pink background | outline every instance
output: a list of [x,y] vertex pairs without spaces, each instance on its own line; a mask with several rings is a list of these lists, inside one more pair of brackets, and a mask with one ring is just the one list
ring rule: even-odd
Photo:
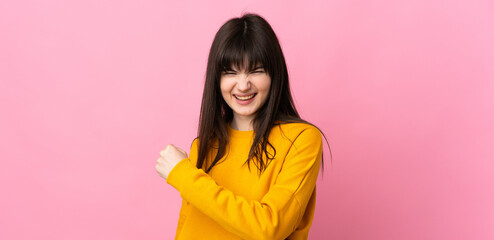
[[408,1],[270,1],[103,1],[22,1],[0,2],[0,239],[173,239],[180,205],[180,194],[157,175],[155,165],[160,150],[169,142],[188,150],[196,132],[208,51],[215,33],[225,21],[244,12],[256,12],[268,19],[278,36],[286,57],[296,104],[303,117],[319,126],[326,133],[333,152],[333,167],[326,147],[326,172],[318,181],[317,208],[309,239],[411,239],[494,239],[494,5],[492,1],[446,1],[430,0]]

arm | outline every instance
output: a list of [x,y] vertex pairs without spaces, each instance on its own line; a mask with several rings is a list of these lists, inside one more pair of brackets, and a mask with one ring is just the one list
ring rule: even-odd
[[182,197],[191,204],[210,217],[227,230],[245,239],[283,239],[287,237],[294,231],[301,219],[316,183],[322,151],[322,139],[318,130],[310,128],[299,134],[288,153],[282,170],[279,174],[276,182],[260,201],[254,201],[248,200],[219,185],[207,174],[201,169],[197,169],[189,157],[181,161],[172,169],[166,181],[179,191]]
[[[181,207],[180,209],[175,238],[177,240],[181,232],[182,227],[189,213],[189,203],[184,199],[182,199]],[[191,149],[189,154],[190,154],[189,158],[194,160],[197,159],[197,149],[196,145],[197,143],[197,139],[195,139],[192,144]],[[195,161],[193,164],[195,165]]]

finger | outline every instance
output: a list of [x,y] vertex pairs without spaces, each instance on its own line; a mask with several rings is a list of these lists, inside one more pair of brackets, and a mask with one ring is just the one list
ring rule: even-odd
[[164,147],[166,148],[163,148],[160,152],[160,156],[164,156],[164,155],[167,150],[169,151],[171,149],[176,148],[173,144],[169,144]]
[[160,151],[160,155],[161,157],[165,156],[166,152],[171,150],[169,149],[172,148],[171,144],[168,144],[165,148]]

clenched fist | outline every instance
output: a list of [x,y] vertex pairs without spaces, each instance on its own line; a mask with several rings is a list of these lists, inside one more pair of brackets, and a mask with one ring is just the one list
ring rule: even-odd
[[179,148],[178,148],[171,144],[168,144],[160,153],[160,158],[158,158],[156,165],[156,169],[159,175],[165,179],[169,176],[168,175],[173,168],[177,164],[182,160],[188,157],[186,152]]

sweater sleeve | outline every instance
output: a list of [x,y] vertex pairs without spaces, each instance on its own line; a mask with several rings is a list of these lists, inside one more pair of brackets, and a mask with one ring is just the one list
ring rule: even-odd
[[[188,215],[189,207],[189,202],[182,198],[181,208],[180,209],[179,216],[179,220],[178,220],[176,232],[175,239],[178,239],[181,232],[182,227]],[[193,160],[193,164],[195,165],[195,162],[197,158],[197,139],[195,139],[192,144],[189,154],[189,158]]]
[[248,200],[219,185],[207,174],[201,169],[197,169],[188,157],[177,164],[168,175],[167,182],[179,191],[182,198],[213,219],[224,228],[244,239],[285,239],[295,230],[302,217],[315,186],[319,170],[322,151],[322,139],[318,130],[314,128],[308,128],[300,133],[294,141],[286,157],[283,167],[278,176],[275,183],[260,201]]
[[188,202],[183,199],[182,198],[182,202],[179,215],[179,220],[178,220],[176,232],[175,239],[178,239],[183,225],[187,217],[188,209]]

